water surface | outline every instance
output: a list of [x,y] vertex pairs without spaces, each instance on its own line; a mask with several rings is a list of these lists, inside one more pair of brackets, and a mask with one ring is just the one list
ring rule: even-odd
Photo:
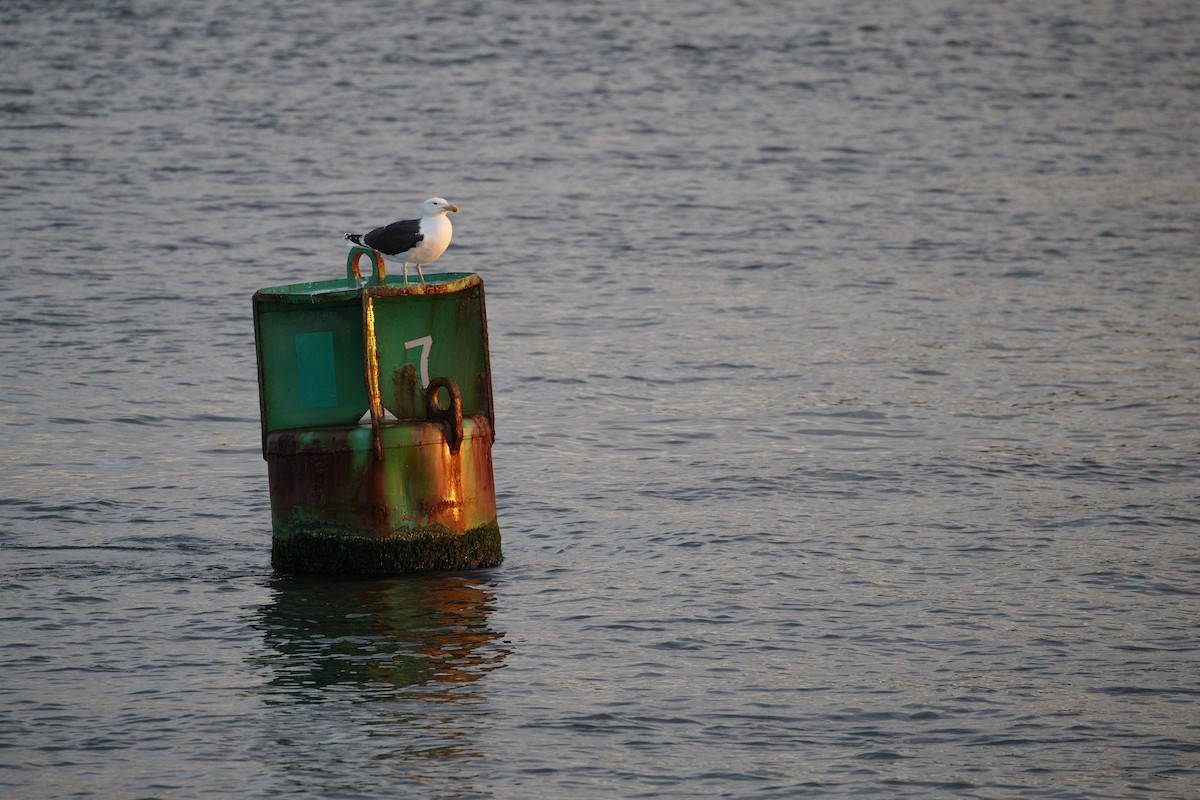
[[[3,549],[0,788],[37,797],[639,797],[1188,798],[1200,793],[1200,724],[1196,723],[1200,504],[1200,15],[1187,2],[849,2],[477,3],[69,2],[9,3],[0,13],[0,220],[9,245],[0,257],[0,545]],[[339,234],[411,215],[433,193],[459,203],[454,243],[437,266],[482,274],[487,286],[498,434],[494,456],[506,562],[492,571],[362,582],[285,576],[270,570],[269,494],[261,455],[250,297],[258,287],[338,276],[346,254]]]

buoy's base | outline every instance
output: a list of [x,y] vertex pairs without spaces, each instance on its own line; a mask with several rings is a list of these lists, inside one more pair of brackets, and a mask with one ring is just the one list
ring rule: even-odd
[[465,570],[497,566],[502,560],[501,535],[497,524],[492,522],[458,534],[441,525],[403,530],[384,537],[364,536],[361,531],[334,525],[308,526],[291,530],[286,537],[275,535],[272,544],[272,565],[279,571],[302,573],[373,575],[391,575],[420,572]]
[[497,565],[502,559],[491,462],[491,428],[486,417],[477,414],[454,425],[457,452],[451,449],[446,428],[437,422],[414,420],[380,424],[377,437],[371,425],[271,432],[266,442],[272,511],[273,565],[281,571],[355,575],[375,575],[472,569]]

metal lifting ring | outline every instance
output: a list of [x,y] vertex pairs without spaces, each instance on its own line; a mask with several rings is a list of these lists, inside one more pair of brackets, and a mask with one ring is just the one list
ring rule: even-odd
[[385,281],[386,275],[383,257],[379,252],[367,247],[355,246],[350,249],[347,259],[347,279],[363,280],[359,264],[360,258],[366,254],[371,260],[376,284],[381,284]]
[[[458,454],[464,436],[461,392],[455,381],[447,377],[437,377],[431,379],[426,389],[426,403],[429,418],[443,425],[446,429],[446,438],[451,454]],[[449,408],[441,408],[438,397],[441,388],[446,389],[451,399]]]

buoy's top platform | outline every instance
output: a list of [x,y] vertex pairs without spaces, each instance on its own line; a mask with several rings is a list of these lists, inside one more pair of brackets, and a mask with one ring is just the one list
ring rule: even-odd
[[421,283],[412,279],[406,285],[401,278],[387,277],[380,279],[374,276],[367,278],[350,277],[261,288],[254,296],[271,302],[294,303],[312,302],[318,298],[330,300],[347,300],[355,298],[365,289],[374,297],[390,297],[408,295],[435,295],[459,292],[482,284],[482,280],[477,273],[435,273],[426,276],[426,283]]

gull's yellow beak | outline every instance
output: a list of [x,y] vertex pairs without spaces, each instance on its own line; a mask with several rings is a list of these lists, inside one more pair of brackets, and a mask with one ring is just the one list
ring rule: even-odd
[[459,210],[458,206],[454,204],[447,205],[447,211],[457,213]]

